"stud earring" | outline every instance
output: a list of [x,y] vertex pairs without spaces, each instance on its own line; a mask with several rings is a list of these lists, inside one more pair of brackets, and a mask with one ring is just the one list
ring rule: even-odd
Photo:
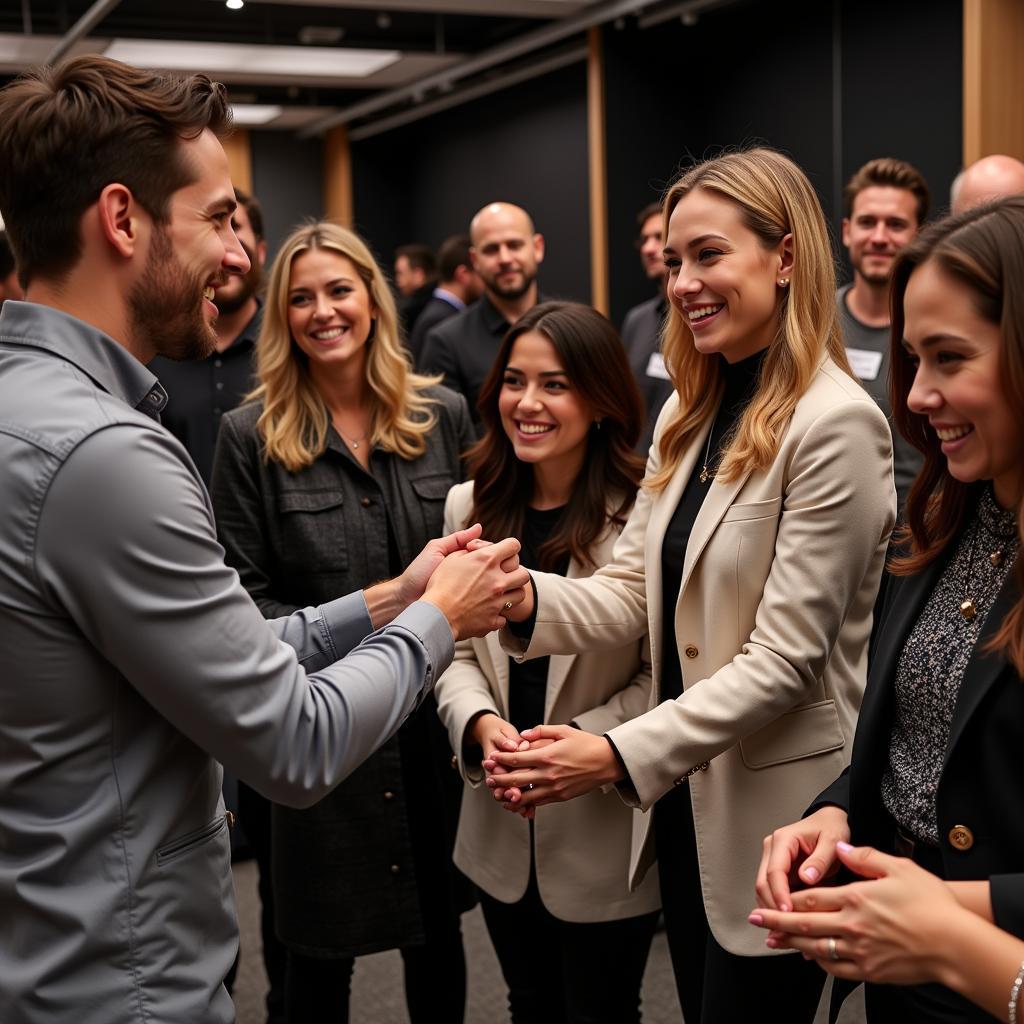
[[780,287],[784,288],[789,285],[789,278],[783,278],[778,281]]

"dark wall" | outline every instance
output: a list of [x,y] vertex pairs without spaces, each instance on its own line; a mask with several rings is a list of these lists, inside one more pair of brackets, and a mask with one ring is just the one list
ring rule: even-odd
[[920,168],[943,206],[961,155],[962,0],[918,0],[899,4],[888,0],[799,0],[791,4],[740,3],[702,15],[695,26],[684,26],[677,19],[643,31],[634,22],[604,31],[607,87],[610,264],[613,319],[619,322],[628,308],[652,294],[632,245],[635,212],[658,195],[682,163],[728,148],[761,141],[787,152],[802,166],[817,189],[837,241],[840,237],[842,182],[867,159],[885,154],[907,159]]
[[492,200],[505,200],[522,206],[531,213],[548,246],[540,276],[541,286],[548,294],[590,301],[590,281],[585,66],[581,63],[442,113],[418,123],[352,145],[354,204],[357,226],[388,266],[394,246],[416,240],[436,247],[448,235],[467,230],[472,214]]
[[301,140],[291,133],[267,131],[254,131],[250,134],[253,170],[253,191],[260,202],[264,213],[264,228],[269,248],[268,259],[272,260],[277,249],[294,227],[311,218],[320,218],[323,213],[323,144],[321,139]]

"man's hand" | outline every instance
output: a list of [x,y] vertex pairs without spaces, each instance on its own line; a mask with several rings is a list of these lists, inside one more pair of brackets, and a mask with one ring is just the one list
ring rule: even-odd
[[448,555],[467,548],[481,537],[482,529],[479,524],[473,524],[465,529],[429,542],[400,576],[367,589],[364,594],[373,627],[377,629],[391,621],[411,604],[421,598],[433,573]]
[[505,625],[507,613],[524,599],[524,588],[528,586],[529,574],[519,565],[518,554],[521,545],[512,537],[471,551],[454,550],[433,570],[422,599],[435,605],[445,615],[457,640],[469,637],[481,637]]

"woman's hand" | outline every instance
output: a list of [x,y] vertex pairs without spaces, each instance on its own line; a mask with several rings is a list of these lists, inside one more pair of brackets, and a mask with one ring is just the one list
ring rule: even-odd
[[846,866],[869,881],[805,890],[792,894],[793,911],[788,913],[766,907],[757,908],[748,919],[752,924],[772,930],[767,943],[772,948],[799,950],[835,977],[891,984],[915,984],[945,979],[949,935],[956,932],[958,918],[975,916],[960,905],[946,883],[905,858],[889,856],[868,847],[855,848],[844,842],[836,844],[839,858]]
[[486,783],[494,791],[496,799],[504,801],[508,809],[518,811],[552,802],[568,800],[623,778],[623,771],[608,740],[567,725],[544,725],[523,731],[522,738],[530,743],[529,749],[512,752],[497,752],[484,763],[484,768],[491,774],[502,768],[506,772],[500,779],[490,774]]
[[850,835],[846,812],[836,806],[827,806],[793,824],[778,829],[764,838],[762,858],[757,874],[755,887],[759,904],[769,909],[787,911],[791,909],[791,887],[799,882],[809,886],[816,885],[837,871],[839,866],[834,854],[838,842],[848,842]]
[[475,718],[470,731],[473,739],[483,750],[482,761],[488,761],[496,751],[507,751],[526,750],[530,744],[522,738],[514,726],[493,713],[484,713]]

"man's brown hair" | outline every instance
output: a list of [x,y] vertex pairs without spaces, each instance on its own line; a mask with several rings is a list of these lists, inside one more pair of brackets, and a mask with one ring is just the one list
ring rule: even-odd
[[919,226],[923,224],[928,214],[930,206],[930,193],[923,175],[910,163],[895,158],[887,157],[874,159],[866,163],[849,179],[844,188],[844,200],[845,216],[850,218],[856,196],[864,189],[875,186],[890,187],[906,190],[914,195],[917,205],[917,221]]
[[81,256],[80,220],[108,184],[121,183],[159,224],[167,221],[170,195],[194,181],[197,175],[179,147],[179,140],[196,138],[205,128],[222,137],[231,130],[231,113],[225,88],[204,75],[173,76],[144,71],[101,56],[86,55],[52,68],[37,68],[0,90],[0,209],[17,258],[19,279],[24,288],[37,275],[58,279],[68,273]]

